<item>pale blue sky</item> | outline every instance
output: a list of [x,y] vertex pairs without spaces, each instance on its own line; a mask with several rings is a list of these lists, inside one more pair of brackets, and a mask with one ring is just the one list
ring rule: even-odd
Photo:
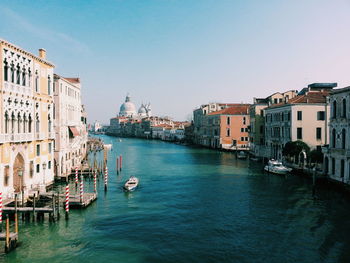
[[343,0],[248,1],[200,0],[108,0],[13,1],[1,0],[0,5],[0,37],[36,54],[38,48],[46,48],[48,59],[56,65],[56,73],[70,77],[80,76],[83,84],[83,99],[88,111],[89,121],[99,120],[105,123],[119,111],[119,107],[128,92],[137,106],[142,102],[151,102],[155,114],[171,116],[178,120],[185,120],[195,107],[210,101],[251,103],[253,97],[265,97],[274,92],[302,88],[312,82],[338,82],[339,87],[350,85],[350,2]]

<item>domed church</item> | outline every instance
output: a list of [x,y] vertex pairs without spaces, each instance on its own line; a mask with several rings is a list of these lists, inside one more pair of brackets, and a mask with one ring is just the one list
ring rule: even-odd
[[151,107],[150,103],[146,104],[142,104],[137,113],[136,108],[136,107],[134,103],[131,102],[131,99],[129,95],[127,95],[125,101],[120,107],[119,115],[120,117],[135,118],[133,119],[149,117],[151,116]]

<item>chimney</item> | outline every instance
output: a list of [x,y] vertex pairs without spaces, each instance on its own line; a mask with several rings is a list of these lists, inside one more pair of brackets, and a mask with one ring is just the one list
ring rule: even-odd
[[45,60],[46,58],[46,50],[42,48],[40,48],[39,51],[39,56],[40,58]]

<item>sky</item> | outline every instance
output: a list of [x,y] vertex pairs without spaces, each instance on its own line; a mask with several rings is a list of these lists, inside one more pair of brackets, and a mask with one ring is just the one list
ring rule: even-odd
[[110,118],[115,117],[128,92],[138,108],[141,103],[151,103],[153,114],[161,116],[169,116],[177,120],[188,120],[194,108],[209,102],[252,103],[254,97],[266,97],[277,91],[299,90],[313,82],[337,82],[339,87],[350,86],[350,0],[344,0],[265,0],[58,0],[32,0],[0,0],[0,37],[35,54],[40,47],[47,50],[47,59],[55,65],[55,73],[65,77],[80,77],[82,84],[82,98],[87,110],[89,122],[99,121],[108,125]]

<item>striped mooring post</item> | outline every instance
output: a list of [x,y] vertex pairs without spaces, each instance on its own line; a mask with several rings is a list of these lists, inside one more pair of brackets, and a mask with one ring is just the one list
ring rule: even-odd
[[65,211],[66,219],[68,219],[69,215],[69,186],[67,183],[66,188],[66,192],[65,207]]
[[95,168],[94,173],[94,191],[96,194],[97,190],[97,172]]
[[107,190],[108,180],[108,168],[106,165],[105,172],[105,176],[104,180],[105,192]]
[[83,196],[84,192],[83,185],[83,178],[84,180],[83,175],[81,175],[80,188],[80,202],[83,203]]
[[75,183],[78,184],[78,167],[76,167],[75,170]]
[[120,155],[120,172],[122,169],[122,155]]

